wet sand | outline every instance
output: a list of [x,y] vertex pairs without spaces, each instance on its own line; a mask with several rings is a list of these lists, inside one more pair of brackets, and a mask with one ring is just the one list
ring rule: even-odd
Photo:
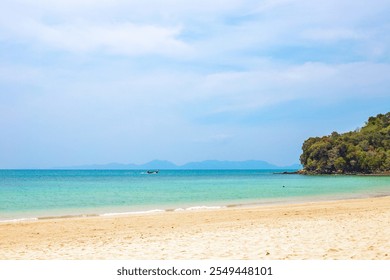
[[170,259],[296,259],[333,259],[390,260],[390,197],[372,198],[286,205],[261,206],[241,208],[230,208],[215,210],[172,212],[111,217],[98,217],[53,219],[23,222],[0,223],[0,259],[74,259],[151,259],[155,260]]

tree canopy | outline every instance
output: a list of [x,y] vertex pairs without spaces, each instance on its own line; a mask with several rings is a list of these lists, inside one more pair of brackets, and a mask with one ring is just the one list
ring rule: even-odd
[[299,158],[304,168],[302,173],[315,174],[367,174],[390,173],[390,112],[383,114],[379,114],[375,117],[370,117],[363,127],[354,131],[341,134],[334,132],[330,135],[321,137],[311,137],[304,142],[302,148],[303,152]]

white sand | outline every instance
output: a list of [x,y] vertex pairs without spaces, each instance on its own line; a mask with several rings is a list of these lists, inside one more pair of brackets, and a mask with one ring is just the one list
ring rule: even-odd
[[0,259],[390,259],[390,197],[310,203],[295,205],[272,206],[249,208],[232,208],[216,210],[174,212],[127,216],[57,219],[26,222],[0,224]]

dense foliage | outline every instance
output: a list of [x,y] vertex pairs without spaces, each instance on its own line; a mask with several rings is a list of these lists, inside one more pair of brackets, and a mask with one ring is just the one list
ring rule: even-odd
[[334,132],[329,136],[309,138],[303,144],[302,148],[303,152],[299,158],[304,168],[303,172],[307,173],[330,174],[336,173],[347,174],[351,174],[362,173],[366,174],[381,173],[390,173],[390,112],[386,114],[380,114],[375,117],[370,117],[363,128],[351,132],[340,134]]

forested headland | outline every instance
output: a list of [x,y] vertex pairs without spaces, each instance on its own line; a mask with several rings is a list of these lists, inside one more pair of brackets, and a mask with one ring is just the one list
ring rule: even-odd
[[302,151],[300,158],[303,168],[299,173],[308,174],[390,174],[390,112],[383,114],[379,114],[375,117],[370,117],[363,127],[354,131],[340,134],[334,131],[331,135],[320,137],[312,137],[303,142]]

